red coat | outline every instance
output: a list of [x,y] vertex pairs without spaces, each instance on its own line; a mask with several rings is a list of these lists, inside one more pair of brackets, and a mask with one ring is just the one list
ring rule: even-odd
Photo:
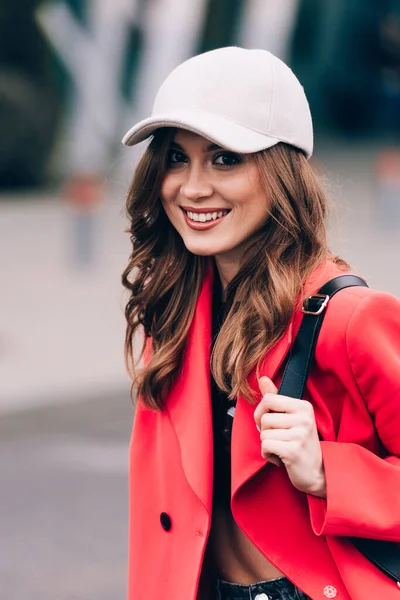
[[[268,560],[314,600],[335,597],[339,600],[400,600],[400,591],[395,583],[379,571],[355,549],[345,536],[360,536],[400,541],[400,302],[389,294],[359,287],[342,290],[329,303],[316,350],[316,362],[309,377],[305,398],[312,402],[320,435],[327,481],[327,501],[302,493],[292,486],[284,468],[268,464],[260,456],[260,441],[253,417],[254,406],[239,397],[232,431],[232,511],[237,523]],[[130,451],[130,489],[129,600],[194,600],[211,522],[213,469],[209,355],[211,327],[212,274],[206,277],[191,328],[182,372],[169,394],[165,409],[161,412],[150,411],[138,400]],[[301,313],[296,313],[284,335],[267,355],[261,370],[279,386],[283,361],[301,322]],[[326,281],[342,273],[333,264],[328,263],[317,269],[307,283],[309,293],[315,292]],[[250,377],[251,386],[257,390],[255,377]],[[379,437],[387,451],[383,453]]]

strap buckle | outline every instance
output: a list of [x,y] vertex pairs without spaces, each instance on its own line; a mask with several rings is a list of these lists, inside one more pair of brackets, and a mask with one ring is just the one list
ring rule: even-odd
[[[317,293],[308,297],[304,302],[301,310],[303,314],[307,314],[317,316],[321,314],[325,309],[329,301],[330,297],[329,295],[321,294]],[[313,302],[315,301],[317,304],[313,311],[310,306],[310,301]]]

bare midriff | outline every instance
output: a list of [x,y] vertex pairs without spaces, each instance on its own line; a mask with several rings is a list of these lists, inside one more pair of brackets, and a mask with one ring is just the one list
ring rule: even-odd
[[214,506],[213,519],[207,550],[207,562],[214,573],[220,578],[229,582],[247,585],[278,578],[283,576],[281,572],[272,565],[247,537],[239,527],[235,521],[229,508],[221,506]]

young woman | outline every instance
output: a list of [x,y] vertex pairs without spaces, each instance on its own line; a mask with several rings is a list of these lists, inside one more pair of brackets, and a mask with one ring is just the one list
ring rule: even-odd
[[349,271],[348,264],[332,255],[327,246],[325,226],[327,198],[307,159],[312,153],[312,122],[303,89],[290,69],[267,51],[224,48],[194,57],[175,69],[160,88],[152,116],[133,127],[123,139],[128,146],[153,136],[137,168],[127,202],[133,251],[122,281],[128,289],[126,351],[133,371],[133,339],[144,329],[144,367],[134,373],[138,396],[130,453],[130,511],[129,600],[193,600],[197,598],[229,600],[366,599],[399,600],[398,586],[356,550],[349,536],[400,541],[400,304],[393,296],[358,286],[339,292],[329,303],[302,401],[277,393],[289,351],[302,320],[302,302],[328,281]]

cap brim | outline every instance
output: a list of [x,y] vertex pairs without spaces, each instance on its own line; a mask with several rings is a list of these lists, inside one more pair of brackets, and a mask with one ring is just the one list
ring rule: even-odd
[[122,139],[122,143],[128,146],[133,146],[143,141],[153,134],[156,129],[168,127],[180,128],[194,132],[231,151],[242,153],[251,153],[266,149],[278,143],[280,140],[252,130],[216,114],[195,110],[180,110],[166,114],[154,116],[141,121],[129,130]]

